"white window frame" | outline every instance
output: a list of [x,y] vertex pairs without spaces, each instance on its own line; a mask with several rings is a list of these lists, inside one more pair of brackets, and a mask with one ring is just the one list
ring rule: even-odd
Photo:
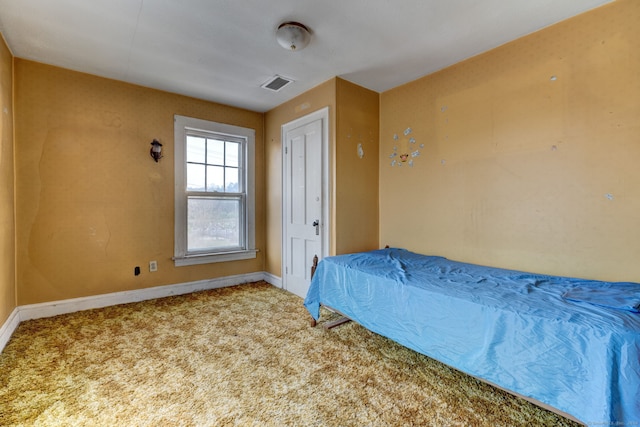
[[[175,266],[184,266],[256,258],[255,239],[255,129],[246,128],[178,115],[174,115],[175,199],[175,229],[174,260]],[[186,169],[186,135],[192,131],[198,133],[207,133],[228,135],[246,139],[246,148],[243,167],[246,189],[245,212],[241,215],[244,219],[244,229],[245,249],[226,252],[195,253],[191,254],[187,252],[187,203],[188,199]]]

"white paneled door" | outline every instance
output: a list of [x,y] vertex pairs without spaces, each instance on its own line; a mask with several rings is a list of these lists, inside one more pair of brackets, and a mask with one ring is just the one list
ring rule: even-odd
[[328,232],[326,216],[326,179],[324,175],[325,149],[325,126],[327,118],[313,114],[283,126],[284,143],[283,210],[283,288],[304,298],[308,290],[311,277],[310,273],[314,255],[321,259],[324,255]]

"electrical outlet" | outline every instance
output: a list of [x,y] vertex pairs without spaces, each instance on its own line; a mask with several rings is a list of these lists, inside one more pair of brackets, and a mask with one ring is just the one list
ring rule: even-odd
[[156,272],[158,269],[157,261],[150,261],[149,264],[149,271],[152,272]]

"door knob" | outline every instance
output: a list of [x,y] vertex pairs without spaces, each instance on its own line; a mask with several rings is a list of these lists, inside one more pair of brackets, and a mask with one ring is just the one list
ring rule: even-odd
[[319,220],[315,220],[312,224],[316,229],[316,235],[319,235]]

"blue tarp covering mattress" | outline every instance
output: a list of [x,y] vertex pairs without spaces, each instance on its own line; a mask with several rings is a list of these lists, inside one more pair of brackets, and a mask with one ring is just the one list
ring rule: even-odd
[[403,249],[390,248],[364,253],[327,257],[319,263],[304,304],[314,318],[318,320],[320,304],[333,308],[372,331],[469,374],[554,407],[575,417],[588,425],[640,425],[640,283],[614,283],[541,275],[456,262],[442,257],[419,255]]

